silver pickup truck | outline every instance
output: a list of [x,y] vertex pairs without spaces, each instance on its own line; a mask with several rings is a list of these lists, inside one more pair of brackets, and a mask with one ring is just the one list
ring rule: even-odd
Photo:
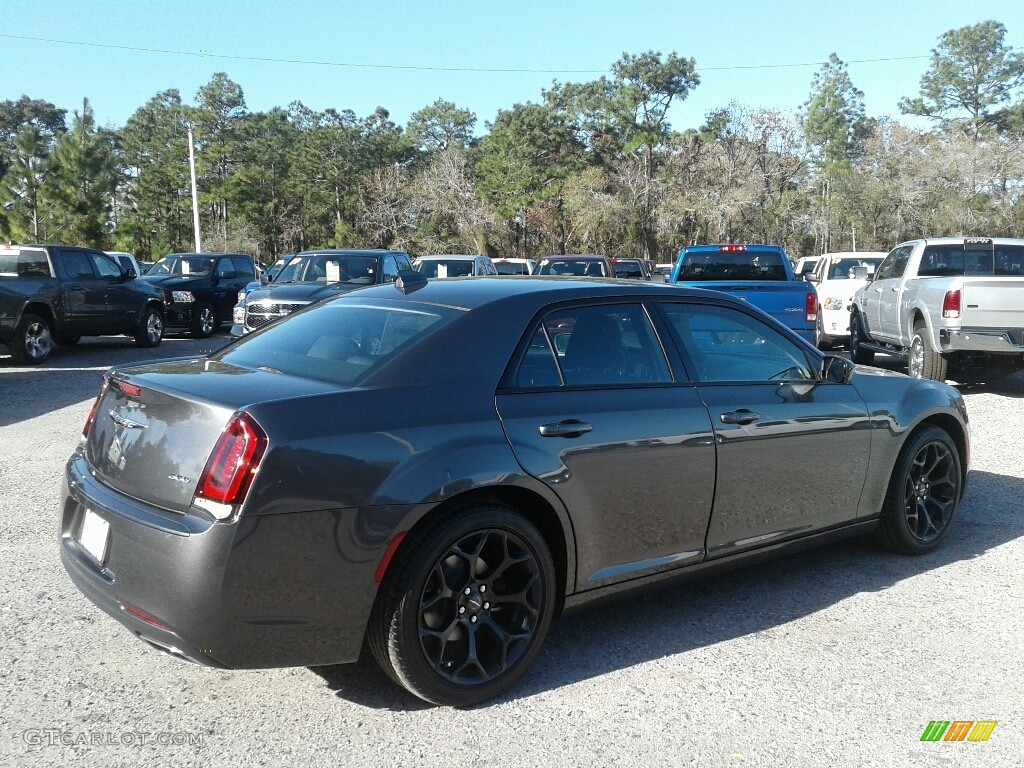
[[919,378],[965,382],[990,381],[1024,368],[1024,240],[999,238],[939,238],[916,240],[900,244],[882,261],[870,282],[855,293],[851,305],[851,357],[858,364],[871,364],[876,352],[908,355],[909,374]]

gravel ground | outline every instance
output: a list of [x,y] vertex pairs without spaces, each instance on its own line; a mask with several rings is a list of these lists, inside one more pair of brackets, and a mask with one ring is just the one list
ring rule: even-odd
[[[996,388],[966,389],[974,451],[968,493],[947,546],[924,558],[896,558],[855,540],[695,584],[667,587],[585,609],[557,622],[537,663],[511,694],[471,711],[429,707],[390,685],[371,663],[346,667],[228,672],[188,665],[150,650],[77,593],[60,564],[55,534],[60,480],[106,366],[131,360],[194,353],[224,343],[218,336],[206,342],[170,338],[157,350],[136,350],[127,339],[85,339],[75,350],[60,350],[41,369],[20,369],[0,355],[0,563],[0,766],[34,766],[374,766],[456,764],[463,766],[1007,766],[1024,764],[1024,600],[1021,589],[1024,560],[1024,374]],[[930,720],[998,720],[987,743],[923,743],[918,740]]]

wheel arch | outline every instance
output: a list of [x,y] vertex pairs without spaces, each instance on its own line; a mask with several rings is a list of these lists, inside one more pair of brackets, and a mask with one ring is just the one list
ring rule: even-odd
[[27,314],[37,315],[47,322],[51,331],[56,330],[56,318],[52,308],[48,305],[42,302],[35,301],[27,303],[21,313],[22,317]]

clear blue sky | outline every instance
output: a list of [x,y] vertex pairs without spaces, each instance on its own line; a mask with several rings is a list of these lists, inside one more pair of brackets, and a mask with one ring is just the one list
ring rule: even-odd
[[[667,0],[528,0],[491,2],[386,0],[322,3],[246,0],[0,0],[0,100],[29,95],[73,111],[88,96],[99,124],[118,126],[158,91],[177,87],[187,104],[216,71],[224,71],[243,88],[249,110],[260,111],[299,100],[312,109],[352,109],[360,118],[382,105],[401,126],[413,112],[441,98],[477,114],[479,133],[500,109],[535,100],[552,81],[573,82],[597,79],[623,54],[653,50],[695,57],[702,84],[670,115],[676,129],[699,126],[708,111],[736,101],[743,105],[795,111],[807,98],[813,74],[833,51],[849,65],[850,78],[864,93],[869,116],[898,115],[898,98],[914,95],[941,33],[992,18],[1006,25],[1008,45],[1024,51],[1024,0],[949,0],[812,2],[808,0],[719,1]],[[217,57],[250,57],[409,67],[398,69],[267,62]],[[99,45],[180,51],[190,55],[104,48]],[[82,42],[92,46],[24,40],[13,36]],[[542,72],[486,72],[473,69],[546,70]],[[895,57],[922,57],[895,61],[865,61]]]

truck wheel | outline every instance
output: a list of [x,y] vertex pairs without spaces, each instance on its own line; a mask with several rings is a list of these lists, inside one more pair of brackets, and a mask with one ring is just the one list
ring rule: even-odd
[[213,308],[209,303],[201,302],[193,306],[191,322],[191,329],[192,335],[196,338],[205,339],[212,335],[217,326],[215,315]]
[[948,368],[948,359],[936,351],[932,345],[926,325],[922,320],[915,321],[909,356],[908,370],[911,377],[943,381],[947,378]]
[[23,365],[38,365],[45,361],[54,346],[51,332],[46,320],[36,315],[30,314],[24,314],[17,327],[15,333],[8,346],[11,356],[16,363]]
[[161,344],[164,327],[163,319],[159,311],[152,307],[147,307],[144,311],[138,327],[133,337],[137,346],[141,348],[152,348]]
[[851,333],[850,348],[850,352],[851,358],[855,364],[866,365],[870,365],[874,360],[874,351],[864,348],[862,345],[866,338],[860,313],[854,313],[851,317],[850,329]]

